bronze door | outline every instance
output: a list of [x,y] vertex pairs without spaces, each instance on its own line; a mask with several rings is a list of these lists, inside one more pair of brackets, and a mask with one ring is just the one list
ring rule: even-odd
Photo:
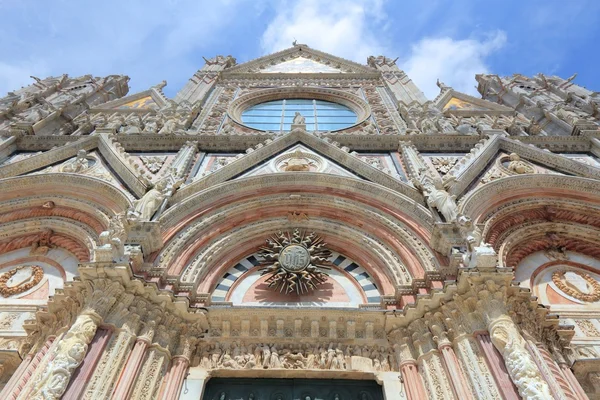
[[382,389],[375,381],[339,380],[311,379],[248,379],[226,378],[213,378],[207,384],[203,400],[383,400]]

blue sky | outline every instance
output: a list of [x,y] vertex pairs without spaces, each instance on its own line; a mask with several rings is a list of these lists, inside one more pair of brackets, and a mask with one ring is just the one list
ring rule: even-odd
[[314,48],[363,63],[367,56],[383,54],[389,57],[399,57],[398,63],[431,99],[437,94],[436,78],[464,92],[475,93],[475,73],[496,73],[501,75],[546,73],[567,77],[578,71],[577,83],[600,92],[600,75],[596,67],[600,62],[600,1],[596,0],[336,0],[299,0],[295,1],[255,0],[165,0],[161,1],[139,0],[103,1],[69,0],[0,0],[0,95],[30,83],[30,75],[41,77],[60,74],[83,75],[125,74],[130,76],[131,93],[141,91],[165,79],[169,83],[164,92],[172,97],[204,62],[201,56],[232,55],[241,63],[290,46],[294,38]]

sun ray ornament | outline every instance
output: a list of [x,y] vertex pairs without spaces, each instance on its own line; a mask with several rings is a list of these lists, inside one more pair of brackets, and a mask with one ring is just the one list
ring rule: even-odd
[[323,270],[330,270],[332,263],[328,260],[331,254],[322,238],[313,232],[308,233],[295,228],[293,232],[279,232],[266,240],[267,246],[261,248],[259,254],[262,259],[260,265],[261,275],[269,275],[267,282],[270,288],[286,294],[291,293],[304,294],[316,289],[321,284],[327,280],[328,274]]

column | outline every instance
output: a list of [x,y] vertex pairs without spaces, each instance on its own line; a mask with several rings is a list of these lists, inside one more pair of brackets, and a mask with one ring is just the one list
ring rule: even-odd
[[536,342],[533,337],[528,337],[527,340],[528,347],[542,374],[549,386],[552,393],[555,398],[563,398],[574,399],[576,398],[568,383],[562,374],[560,370],[542,343]]
[[123,287],[119,283],[105,280],[97,280],[92,282],[85,282],[92,289],[85,293],[87,296],[84,307],[71,327],[57,343],[56,349],[53,354],[54,358],[42,369],[38,377],[27,392],[23,392],[18,399],[43,398],[47,400],[61,399],[75,371],[86,355],[88,347],[95,335],[98,327],[104,317],[123,291]]
[[180,336],[179,345],[175,355],[172,359],[170,367],[165,378],[165,385],[161,398],[164,400],[177,400],[181,391],[183,383],[187,373],[190,361],[195,346],[195,339],[189,336],[187,332],[186,332]]
[[405,329],[401,329],[397,331],[398,333],[398,343],[394,345],[396,352],[396,356],[399,361],[399,368],[401,372],[401,378],[404,383],[404,387],[406,392],[406,398],[409,400],[419,400],[428,398],[420,375],[418,371],[417,363],[413,354],[412,341],[407,330]]
[[450,377],[450,379],[454,393],[458,399],[471,399],[473,398],[463,375],[455,353],[450,343],[444,344],[438,347],[441,353],[445,368]]
[[[31,361],[22,375],[18,381],[7,398],[12,400],[16,399],[34,374],[37,370],[38,367],[46,357],[49,357],[50,350],[55,340],[55,336],[52,336],[47,339],[45,343],[42,347],[31,360]],[[5,397],[0,396],[1,399]],[[4,394],[4,391],[1,393]]]
[[549,386],[542,376],[535,362],[526,348],[524,339],[521,335],[517,327],[509,316],[505,314],[494,318],[489,321],[488,326],[491,341],[501,354],[503,358],[507,370],[520,395],[525,398],[533,397],[544,398],[552,398],[551,392]]
[[110,328],[101,328],[98,329],[94,338],[90,344],[86,355],[81,364],[74,373],[70,382],[63,396],[64,400],[73,399],[80,399],[84,389],[93,373],[98,362],[101,357],[108,342],[111,336],[112,332]]
[[17,369],[13,374],[3,389],[0,393],[0,399],[8,399],[10,395],[13,391],[13,389],[16,385],[21,379],[23,375],[30,363],[33,358],[33,354],[27,354],[25,358],[22,361]]
[[382,386],[384,396],[384,400],[404,400],[407,398],[405,393],[403,387],[399,372],[379,372],[376,376],[377,382],[381,384]]
[[504,364],[502,357],[498,351],[494,347],[488,333],[477,333],[475,336],[485,356],[486,361],[499,389],[505,400],[521,400],[517,389],[512,382]]
[[578,381],[570,367],[566,364],[559,364],[560,368],[570,385],[574,391],[577,397],[577,399],[586,400],[588,399],[588,397]]
[[455,396],[461,400],[468,400],[473,398],[471,391],[463,374],[461,366],[455,353],[451,342],[448,338],[442,318],[444,317],[439,313],[433,316],[429,313],[426,316],[429,322],[429,328],[434,334],[433,339],[437,344],[438,350],[440,351],[445,370],[449,376],[451,385]]
[[[555,346],[552,346],[552,355],[551,355],[547,349],[544,349],[549,358],[554,364],[558,366],[559,371],[562,375],[562,378],[569,387],[572,393],[573,397],[579,400],[587,400],[588,397],[575,376],[563,354],[561,349]],[[552,358],[553,354],[554,358]]]
[[[189,374],[185,380],[178,400],[195,400],[202,399],[203,393],[206,383],[210,379],[209,371],[196,367],[189,369]],[[391,397],[388,399],[395,399],[395,397]]]
[[136,377],[139,371],[146,352],[146,350],[151,341],[151,336],[150,338],[142,336],[136,340],[134,347],[129,356],[123,369],[123,371],[111,399],[118,400],[127,398],[133,386]]

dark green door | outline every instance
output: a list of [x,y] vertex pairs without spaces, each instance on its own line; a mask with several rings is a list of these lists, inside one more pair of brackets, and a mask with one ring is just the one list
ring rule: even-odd
[[259,379],[213,378],[207,384],[203,400],[383,400],[382,389],[375,381],[336,380],[306,379]]

